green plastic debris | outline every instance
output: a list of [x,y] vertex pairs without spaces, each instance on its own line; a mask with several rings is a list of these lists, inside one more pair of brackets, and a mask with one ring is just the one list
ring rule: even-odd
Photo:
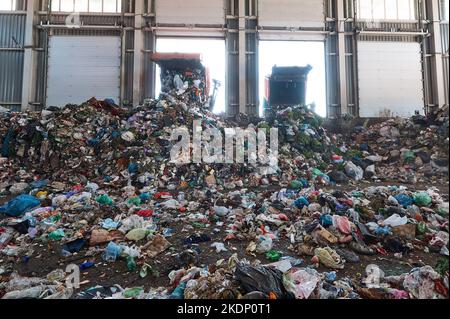
[[106,194],[104,194],[96,198],[96,202],[102,205],[111,205],[113,204],[113,200]]
[[266,258],[271,261],[273,261],[275,262],[280,260],[282,255],[281,252],[279,252],[275,250],[270,250],[270,251],[266,253]]
[[135,271],[137,267],[136,263],[134,258],[130,256],[127,256],[126,260],[127,264],[127,267],[129,271]]
[[406,151],[403,155],[403,159],[407,162],[409,162],[414,161],[415,157],[415,156],[414,152],[410,151]]
[[436,212],[438,212],[436,213],[443,217],[445,217],[449,214],[447,212],[444,208],[440,207],[442,208],[438,208]]
[[48,218],[48,222],[49,221],[54,223],[57,222],[61,220],[61,214],[57,214],[57,215],[52,216]]
[[447,258],[442,258],[440,259],[439,259],[435,268],[438,273],[442,276],[444,277],[449,271],[449,259]]
[[417,231],[420,235],[424,235],[427,231],[427,227],[425,222],[420,222],[417,226]]
[[126,298],[135,298],[139,297],[139,296],[144,290],[144,288],[142,287],[135,287],[133,288],[129,288],[124,291],[123,296]]
[[134,205],[136,206],[140,206],[141,204],[141,199],[138,197],[134,197],[136,198],[132,198],[128,200],[128,204]]
[[424,192],[417,192],[419,193],[415,193],[413,197],[414,201],[415,204],[422,207],[426,207],[430,205],[432,202],[432,200],[428,193]]
[[65,234],[63,229],[57,229],[49,234],[48,237],[51,240],[56,241],[60,241],[64,236],[65,238]]
[[197,182],[193,180],[188,183],[188,184],[190,188],[193,188],[197,186]]
[[354,191],[351,193],[352,197],[359,198],[361,198],[365,195],[360,191]]
[[301,189],[303,186],[301,182],[297,180],[295,180],[291,182],[290,187],[292,189]]
[[315,169],[312,169],[312,174],[314,179],[315,177],[324,175],[322,171],[317,168],[313,168]]

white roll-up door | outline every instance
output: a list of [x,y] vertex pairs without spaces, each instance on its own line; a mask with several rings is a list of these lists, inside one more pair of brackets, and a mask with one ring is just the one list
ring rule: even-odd
[[324,27],[325,22],[324,1],[320,0],[259,0],[259,25],[263,27]]
[[98,99],[113,98],[118,104],[120,99],[120,68],[121,44],[120,37],[108,36],[51,36],[49,43],[47,98],[47,106],[63,106],[69,103],[80,104],[93,97]]
[[164,0],[162,1],[156,1],[156,22],[160,24],[202,24],[221,25],[225,24],[225,19],[224,0]]
[[359,83],[360,117],[385,117],[393,116],[408,117],[414,115],[415,111],[419,111],[423,113],[424,106],[421,58],[421,52],[419,43],[406,42],[378,42],[360,41],[358,44],[358,71]]

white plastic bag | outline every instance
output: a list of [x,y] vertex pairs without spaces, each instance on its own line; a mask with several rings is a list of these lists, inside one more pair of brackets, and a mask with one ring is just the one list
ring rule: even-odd
[[405,225],[407,224],[408,220],[406,216],[402,217],[401,216],[397,214],[393,214],[393,215],[383,221],[382,224],[386,226],[395,227]]
[[283,281],[284,287],[295,295],[296,299],[308,299],[316,288],[320,280],[319,275],[316,270],[310,268],[300,269],[296,268],[292,268],[291,270],[283,275]]

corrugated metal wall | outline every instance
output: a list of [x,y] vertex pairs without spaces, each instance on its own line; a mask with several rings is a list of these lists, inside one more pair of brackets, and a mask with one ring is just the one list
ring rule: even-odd
[[26,16],[23,14],[0,14],[0,105],[6,107],[16,109],[20,108],[22,93],[23,65],[24,51],[22,47],[24,43],[25,35],[25,20]]
[[[82,14],[81,19],[84,25],[106,26],[103,30],[73,30],[49,28],[40,28],[36,33],[35,54],[37,61],[36,70],[37,74],[35,102],[44,103],[45,97],[47,61],[46,54],[49,34],[79,34],[97,36],[121,33],[123,39],[122,80],[122,98],[131,102],[133,95],[134,37],[134,0],[123,0],[123,14]],[[0,102],[17,107],[21,100],[24,50],[19,47],[24,43],[25,12],[0,13]],[[359,31],[414,32],[423,30],[422,17],[412,22],[385,22],[377,23],[365,21],[352,21],[354,11],[353,0],[345,0],[345,17],[350,19],[345,22],[346,37],[345,44],[347,84],[347,94],[349,113],[356,115],[358,106],[357,76],[358,70],[355,60],[357,49],[356,35]],[[237,9],[239,5],[239,0],[226,0],[226,22],[227,74],[227,115],[237,114],[239,104],[239,78],[238,39]],[[253,114],[258,103],[258,69],[257,63],[258,55],[258,28],[258,9],[262,2],[271,2],[271,0],[248,0],[246,4],[247,32],[246,36],[247,56],[247,111]],[[155,1],[145,0],[145,5],[144,50],[143,77],[141,95],[141,99],[154,97],[154,64],[147,58],[155,48],[155,33],[159,31],[151,28],[157,27],[156,21],[158,14],[155,10]],[[340,102],[339,63],[336,36],[330,34],[326,39],[327,96],[328,112],[330,116],[340,115]],[[380,41],[403,42],[420,41],[421,36],[411,36],[373,35],[361,34],[357,41]],[[41,5],[39,19],[44,24],[59,25],[64,24],[67,14],[57,13],[53,14],[45,13],[47,0],[39,0]],[[443,65],[446,83],[449,84],[448,39],[449,30],[448,21],[441,23],[442,42],[446,52],[443,56]],[[429,96],[427,100],[432,102],[433,89],[429,80],[432,69],[428,62],[424,60],[424,86],[425,96]],[[337,4],[335,0],[324,0],[327,17],[336,17],[335,12],[331,12],[330,3]],[[328,20],[325,24],[324,31],[336,32],[336,23]],[[423,51],[430,50],[424,40]],[[105,30],[115,26],[118,30]],[[448,89],[445,93],[448,105]],[[178,24],[185,24],[185,21],[177,21]],[[289,27],[289,23],[285,23],[284,27]],[[283,18],[275,20],[283,22]]]

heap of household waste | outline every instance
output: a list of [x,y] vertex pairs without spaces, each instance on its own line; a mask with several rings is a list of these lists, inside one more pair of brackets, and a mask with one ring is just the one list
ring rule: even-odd
[[[448,116],[439,114],[432,118],[389,121],[370,128],[358,128],[349,140],[343,135],[331,135],[323,128],[321,119],[306,107],[298,106],[279,111],[274,118],[252,124],[255,128],[279,128],[279,159],[277,165],[262,172],[257,164],[193,164],[175,165],[170,158],[172,129],[184,125],[192,132],[193,122],[200,119],[203,129],[233,127],[243,123],[223,119],[209,112],[195,94],[198,83],[173,74],[167,74],[169,83],[159,100],[152,100],[131,110],[119,108],[112,100],[98,101],[94,98],[79,106],[69,105],[60,109],[46,109],[41,112],[0,113],[1,156],[0,161],[0,294],[3,298],[126,298],[151,299],[242,298],[246,299],[317,298],[448,298],[448,266],[449,212],[448,195],[443,189],[448,183],[448,152],[442,148],[448,141]],[[419,172],[428,185],[416,185],[408,178],[408,186],[395,183]],[[80,270],[80,279],[73,279],[73,266]],[[390,185],[375,185],[383,177]],[[359,185],[362,180],[373,185]],[[75,286],[67,285],[68,277]]]
[[449,141],[449,117],[447,108],[433,111],[428,117],[417,115],[407,119],[398,118],[379,123],[367,128],[360,126],[355,127],[348,138],[343,139],[348,143],[343,143],[340,149],[342,154],[351,160],[356,167],[345,167],[345,171],[354,170],[359,179],[365,177],[373,180],[394,181],[411,184],[419,182],[430,182],[435,183],[448,179],[449,159],[448,155]]

